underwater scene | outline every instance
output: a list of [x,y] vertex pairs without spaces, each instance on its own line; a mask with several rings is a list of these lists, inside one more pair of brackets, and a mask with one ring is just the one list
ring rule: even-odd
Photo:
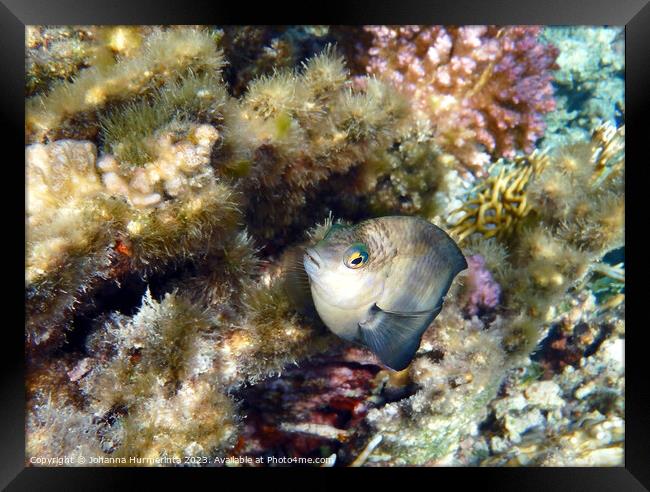
[[374,467],[403,466],[624,466],[625,257],[624,252],[625,28],[592,26],[435,26],[26,26],[25,50],[26,282],[26,466]]

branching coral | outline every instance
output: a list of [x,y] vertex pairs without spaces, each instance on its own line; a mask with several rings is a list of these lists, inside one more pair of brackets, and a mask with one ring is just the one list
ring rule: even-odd
[[[600,260],[608,251],[621,245],[623,240],[624,216],[622,142],[623,128],[616,130],[611,127],[600,127],[595,130],[592,142],[570,146],[552,156],[534,173],[525,167],[516,167],[508,175],[502,169],[496,179],[491,177],[480,187],[478,195],[463,207],[464,214],[451,230],[462,240],[474,233],[489,237],[499,234],[499,240],[509,253],[510,272],[502,276],[507,305],[525,308],[530,316],[542,319],[554,300],[559,299],[568,288],[585,277],[590,267]],[[517,192],[515,204],[526,208],[508,207],[514,194],[499,193],[504,187],[500,186],[509,175],[517,178],[506,182]],[[522,318],[518,328],[524,339],[535,340],[535,330]],[[524,268],[527,274],[516,274]],[[493,223],[492,228],[485,227],[487,223]]]
[[490,176],[475,188],[476,197],[469,200],[461,207],[452,211],[451,215],[461,212],[462,216],[454,225],[451,232],[461,241],[475,232],[481,233],[484,237],[488,238],[507,231],[515,220],[524,218],[531,210],[525,192],[526,186],[532,176],[541,172],[547,164],[547,157],[540,154],[534,153],[526,158],[517,158],[513,168],[501,167],[496,175]]
[[558,53],[556,48],[538,42],[540,28],[528,26],[499,27],[495,26],[431,27],[408,26],[396,27],[365,27],[372,36],[366,70],[391,82],[411,97],[414,105],[423,116],[430,119],[436,130],[436,139],[443,149],[452,154],[464,165],[477,172],[493,157],[513,158],[517,150],[532,152],[535,141],[542,136],[544,128],[543,115],[554,108],[551,74]]
[[[452,214],[461,212],[461,216],[455,221],[452,231],[461,241],[475,233],[479,233],[485,238],[508,232],[516,224],[521,224],[523,218],[533,211],[536,217],[544,217],[556,226],[562,225],[566,230],[571,209],[574,208],[574,220],[582,220],[591,212],[583,208],[595,204],[598,209],[592,211],[600,214],[598,204],[605,199],[611,206],[618,200],[612,195],[622,190],[623,147],[624,127],[617,129],[605,123],[594,130],[591,144],[580,144],[564,148],[549,161],[549,156],[535,152],[526,158],[518,159],[511,169],[501,165],[497,174],[481,182],[473,191],[470,199]],[[615,214],[611,229],[616,229],[621,223],[616,224]],[[621,209],[612,211],[620,217]]]

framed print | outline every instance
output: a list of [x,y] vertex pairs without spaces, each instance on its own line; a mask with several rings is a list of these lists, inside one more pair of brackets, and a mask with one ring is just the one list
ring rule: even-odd
[[[5,484],[14,490],[32,489],[42,482],[63,489],[70,476],[89,484],[122,468],[216,468],[221,476],[283,473],[287,469],[337,478],[341,468],[363,468],[363,476],[382,477],[384,467],[403,473],[456,473],[466,468],[507,488],[539,489],[640,490],[646,485],[648,421],[640,322],[626,335],[626,304],[638,305],[640,270],[627,245],[642,245],[634,216],[644,205],[625,207],[642,182],[643,162],[633,151],[643,142],[639,125],[645,107],[648,5],[630,1],[619,9],[566,2],[556,10],[510,2],[475,7],[404,4],[401,8],[381,7],[362,16],[356,8],[315,19],[259,21],[213,5],[203,14],[171,4],[154,11],[136,3],[113,12],[89,7],[53,10],[33,1],[2,6],[7,74],[2,113],[9,123],[6,143],[24,140],[24,174],[17,170],[10,187],[24,204],[24,269],[15,261],[16,275],[24,275],[24,330],[8,324],[17,345],[7,363],[6,401],[17,408],[8,418]],[[517,480],[501,480],[503,469],[515,467]]]

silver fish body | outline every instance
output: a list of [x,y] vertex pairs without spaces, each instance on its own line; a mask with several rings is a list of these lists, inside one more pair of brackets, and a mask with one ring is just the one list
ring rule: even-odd
[[354,226],[333,226],[322,241],[305,251],[303,264],[309,279],[312,296],[317,312],[327,327],[341,338],[363,344],[376,354],[382,362],[393,369],[400,370],[408,366],[419,346],[423,333],[440,311],[444,297],[456,275],[468,266],[457,245],[443,230],[423,219],[403,216],[393,216],[366,220]]

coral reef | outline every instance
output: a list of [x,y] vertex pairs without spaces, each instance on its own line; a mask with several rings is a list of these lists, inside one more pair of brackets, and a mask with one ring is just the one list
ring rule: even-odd
[[[70,381],[63,381],[61,386],[76,394],[76,398],[60,401],[63,389],[58,389],[53,403],[51,393],[45,403],[34,403],[40,422],[33,426],[47,432],[61,433],[56,414],[76,420],[80,440],[62,439],[57,445],[61,446],[60,454],[83,453],[86,459],[104,460],[109,464],[135,464],[150,465],[163,458],[174,464],[184,464],[184,456],[206,455],[221,447],[231,447],[236,427],[233,401],[216,386],[214,378],[219,353],[214,343],[216,334],[207,314],[176,295],[168,295],[158,304],[147,292],[140,311],[130,320],[116,315],[88,338],[87,349],[90,356],[81,360],[78,366],[67,372]],[[57,449],[43,445],[41,456],[57,455]],[[43,401],[42,391],[36,391],[32,398],[38,402]],[[81,418],[88,414],[93,418]]]
[[[29,26],[26,39],[26,174],[27,178],[26,247],[27,456],[40,456],[43,464],[69,466],[81,464],[141,466],[223,466],[229,458],[264,458],[256,465],[283,466],[277,458],[319,459],[322,466],[468,465],[621,465],[624,410],[624,138],[620,31],[612,28],[541,28],[526,26],[343,27],[339,26]],[[386,370],[371,352],[331,335],[316,315],[302,264],[303,250],[322,239],[335,221],[345,223],[388,214],[418,215],[446,229],[458,242],[470,266],[450,287],[443,310],[425,333],[413,363],[402,372]]]
[[137,35],[126,39],[141,46],[130,56],[126,56],[130,51],[125,49],[125,55],[118,63],[94,65],[77,73],[72,81],[60,80],[51,85],[47,93],[39,94],[27,100],[26,112],[26,137],[29,142],[43,142],[64,138],[86,139],[95,137],[98,129],[97,110],[110,105],[125,102],[135,97],[144,95],[166,83],[174,81],[174,75],[180,75],[190,69],[196,72],[205,71],[218,71],[224,63],[221,54],[209,33],[193,28],[182,27],[165,30],[155,30],[141,40]]
[[[540,354],[536,356],[526,372],[511,375],[502,390],[505,395],[491,403],[495,413],[495,426],[504,426],[506,433],[504,438],[496,432],[489,442],[494,455],[482,461],[482,465],[533,465],[554,466],[570,463],[580,466],[619,466],[623,464],[624,374],[624,335],[621,308],[607,309],[597,305],[594,296],[580,293],[571,300],[571,308],[553,326],[549,340],[544,343]],[[539,440],[538,433],[545,436],[543,440]]]
[[258,77],[272,75],[274,71],[285,69],[291,69],[320,52],[335,39],[329,33],[328,26],[225,26],[220,29],[219,44],[228,60],[228,64],[224,70],[224,77],[233,96],[239,97],[245,92],[249,83]]
[[477,172],[493,157],[514,157],[517,150],[532,152],[535,141],[544,134],[544,115],[555,108],[551,83],[551,70],[555,68],[556,48],[539,42],[539,27],[510,26],[506,27],[484,26],[442,27],[404,26],[398,27],[374,26],[365,28],[371,35],[371,43],[368,50],[366,71],[388,80],[409,95],[416,109],[435,126],[436,140],[443,149],[454,156],[463,165]]
[[[189,136],[200,139],[194,144],[189,141],[159,147],[161,157],[146,168],[137,171],[128,186],[116,173],[117,165],[113,156],[105,155],[96,161],[96,149],[93,143],[62,140],[45,145],[35,144],[28,147],[26,152],[27,178],[27,257],[26,280],[28,306],[27,345],[60,345],[65,339],[61,328],[68,323],[76,304],[101,281],[116,280],[135,270],[143,272],[159,269],[166,263],[205,254],[207,245],[232,231],[239,220],[238,203],[232,188],[216,179],[209,165],[209,151],[216,132],[212,127],[195,127]],[[163,201],[151,182],[165,185],[168,199]],[[176,197],[169,195],[169,191],[175,191]]]
[[[473,228],[474,242],[464,229],[451,228],[464,242],[471,267],[467,279],[459,291],[449,293],[444,309],[425,336],[417,358],[409,369],[409,376],[421,389],[411,398],[369,411],[367,420],[373,432],[383,436],[377,449],[384,465],[416,464],[441,464],[457,462],[455,447],[464,437],[476,432],[478,423],[487,418],[486,404],[497,395],[506,369],[525,365],[529,354],[548,331],[558,303],[567,296],[567,291],[584,280],[607,252],[622,245],[624,220],[621,144],[622,132],[610,129],[596,128],[592,142],[561,150],[557,157],[536,167],[527,161],[510,172],[516,179],[505,181],[503,172],[481,183],[478,194],[487,202],[481,210],[478,198],[464,208],[478,218],[489,206],[500,210],[501,201],[528,208],[526,197],[530,199],[530,209],[519,215],[517,207],[499,230]],[[477,269],[481,269],[482,279],[492,291],[488,297],[491,309],[481,312],[471,304],[477,293]],[[535,194],[528,188],[551,183],[571,189],[573,199],[560,201],[549,189]],[[534,426],[540,410],[535,411],[516,424],[524,430]],[[498,305],[494,300],[496,291],[502,295]],[[541,200],[558,200],[553,207]],[[471,259],[482,258],[473,265]]]
[[[362,163],[375,152],[384,151],[399,134],[400,128],[409,115],[407,104],[389,87],[373,79],[366,79],[364,89],[352,90],[343,59],[329,49],[307,62],[299,74],[283,71],[253,81],[242,99],[228,104],[224,116],[226,123],[223,147],[216,159],[221,173],[227,176],[240,177],[247,202],[247,222],[252,234],[269,243],[282,237],[283,231],[295,224],[307,201],[309,192],[335,174],[344,174]],[[300,230],[309,225],[302,223]]]
[[561,52],[556,61],[559,68],[554,75],[553,83],[555,90],[557,105],[556,110],[546,115],[548,130],[543,140],[543,146],[572,144],[587,139],[594,128],[606,122],[613,122],[618,126],[624,124],[625,107],[624,92],[625,86],[624,29],[619,27],[571,26],[544,28],[541,37],[543,41],[557,46]]
[[80,386],[89,403],[88,410],[101,421],[98,431],[102,448],[113,456],[156,458],[164,455],[180,459],[186,456],[206,455],[229,443],[234,437],[235,425],[233,411],[234,403],[217,388],[219,356],[216,344],[216,333],[208,315],[179,296],[167,294],[160,303],[155,302],[148,292],[139,311],[131,320],[116,319],[91,335],[87,341],[88,351],[92,356],[92,370],[80,380]]
[[[282,371],[285,367],[309,356],[339,346],[334,337],[306,324],[289,304],[282,285],[283,279],[278,277],[260,283],[250,282],[243,287],[243,298],[239,303],[225,296],[221,298],[222,304],[209,308],[177,293],[167,294],[158,302],[147,292],[137,313],[131,317],[113,313],[105,320],[99,318],[81,349],[85,356],[75,365],[71,363],[54,372],[61,381],[45,394],[43,378],[52,376],[54,367],[32,367],[29,374],[30,404],[35,410],[31,425],[35,437],[29,449],[46,456],[82,454],[108,464],[161,464],[188,464],[182,460],[188,456],[213,456],[233,447],[239,422],[235,412],[238,404],[228,395],[231,391]],[[61,439],[54,448],[38,441],[40,433],[60,435],[60,417],[69,425],[74,421],[83,440]],[[239,239],[240,247],[248,245],[245,237]]]
[[376,215],[388,215],[395,214],[418,215],[433,219],[442,206],[442,197],[452,191],[459,180],[454,180],[454,173],[449,157],[440,151],[435,145],[432,130],[429,125],[420,121],[407,133],[400,138],[390,149],[373,157],[363,169],[363,175],[359,178],[367,183],[370,189],[367,195],[368,208]]
[[143,36],[152,30],[154,26],[43,26],[31,25],[26,27],[26,49],[25,53],[26,79],[26,95],[31,96],[38,92],[43,92],[55,81],[71,80],[81,70],[91,66],[106,67],[113,64],[121,57],[131,57],[140,46]]

